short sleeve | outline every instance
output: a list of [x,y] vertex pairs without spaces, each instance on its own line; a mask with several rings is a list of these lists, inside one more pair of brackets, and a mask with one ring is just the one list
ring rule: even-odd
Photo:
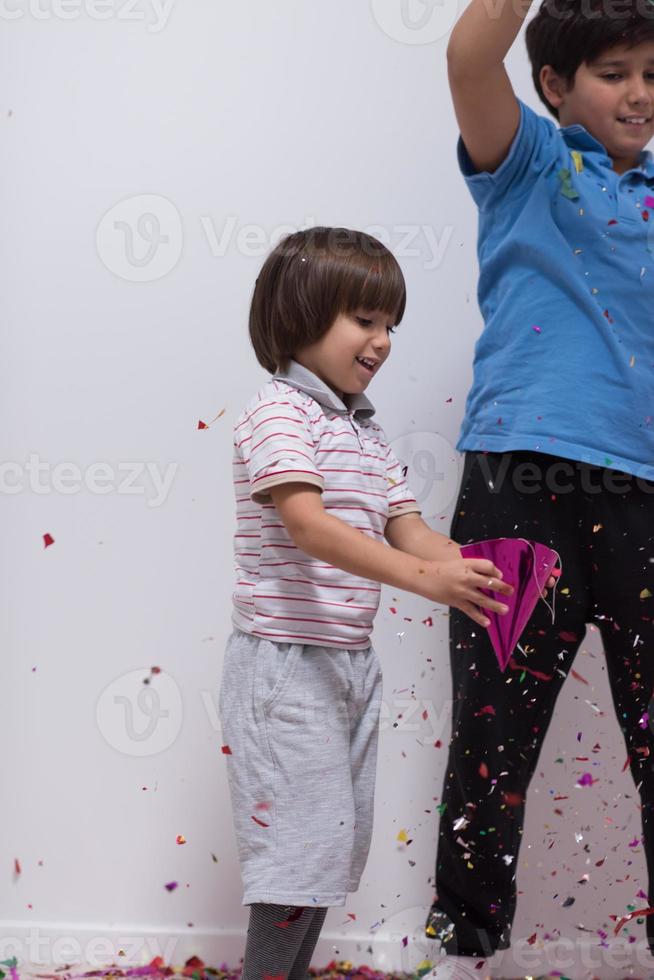
[[235,428],[234,437],[236,451],[242,458],[248,474],[250,498],[257,503],[270,503],[269,488],[287,482],[299,482],[308,483],[324,489],[324,480],[317,466],[309,419],[304,409],[284,395],[280,395],[279,400],[263,400],[256,404]]
[[457,144],[457,155],[459,166],[471,195],[480,210],[484,210],[503,197],[517,198],[529,190],[537,178],[559,153],[557,129],[552,121],[536,113],[519,99],[520,123],[507,156],[494,172],[476,171],[461,136]]
[[408,484],[402,465],[395,455],[391,448],[387,444],[386,449],[386,473],[388,485],[388,515],[389,519],[400,515],[414,512],[421,513],[415,497]]

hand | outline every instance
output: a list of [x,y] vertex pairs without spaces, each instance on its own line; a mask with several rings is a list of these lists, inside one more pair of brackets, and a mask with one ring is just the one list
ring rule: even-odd
[[502,603],[485,595],[480,589],[489,589],[496,593],[511,595],[514,591],[512,586],[501,581],[502,573],[490,560],[484,559],[461,559],[427,562],[421,580],[419,594],[431,600],[461,609],[467,615],[475,622],[484,627],[488,626],[490,621],[481,610],[486,609],[503,615],[509,608]]

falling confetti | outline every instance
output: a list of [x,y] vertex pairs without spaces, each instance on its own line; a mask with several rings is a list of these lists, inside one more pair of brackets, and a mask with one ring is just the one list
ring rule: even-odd
[[571,152],[575,166],[576,173],[581,173],[584,169],[583,158],[582,154],[578,151],[575,150]]
[[45,549],[54,543],[54,538],[48,533],[43,534],[44,545]]
[[561,181],[561,194],[565,197],[571,200],[575,200],[579,198],[579,193],[573,188],[571,177],[571,171],[567,168],[562,168],[558,173],[559,180]]
[[213,423],[222,417],[225,413],[225,409],[222,409],[214,419],[212,419],[210,423],[206,423],[201,420],[198,421],[198,427],[197,425],[198,430],[204,429],[208,429]]

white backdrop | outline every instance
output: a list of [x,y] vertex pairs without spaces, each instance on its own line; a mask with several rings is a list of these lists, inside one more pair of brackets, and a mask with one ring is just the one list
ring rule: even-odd
[[[390,361],[369,391],[383,425],[402,453],[421,452],[422,477],[413,481],[432,526],[446,531],[461,464],[453,450],[471,377],[472,347],[482,325],[476,302],[476,212],[455,163],[456,126],[446,82],[445,48],[462,3],[389,0],[165,0],[3,0],[0,16],[3,299],[3,546],[2,769],[4,831],[0,837],[0,957],[66,962],[123,952],[139,963],[158,950],[176,963],[195,953],[212,963],[239,960],[246,926],[216,710],[223,645],[230,628],[234,512],[230,471],[232,422],[265,377],[249,346],[246,323],[250,294],[264,255],[284,230],[320,223],[365,228],[388,242],[404,268],[410,301]],[[626,755],[613,714],[600,646],[590,633],[574,667],[589,683],[568,678],[534,781],[519,869],[520,903],[513,936],[570,977],[572,958],[592,957],[594,974],[612,976],[609,949],[599,945],[619,915],[647,904],[637,794],[622,766]],[[386,675],[374,842],[361,890],[341,909],[330,911],[316,963],[339,955],[387,967],[408,967],[426,954],[418,935],[432,897],[437,815],[447,750],[450,688],[445,610],[385,588],[374,638]],[[537,109],[522,37],[507,60],[518,94]],[[581,789],[575,782],[589,767],[598,783]]]

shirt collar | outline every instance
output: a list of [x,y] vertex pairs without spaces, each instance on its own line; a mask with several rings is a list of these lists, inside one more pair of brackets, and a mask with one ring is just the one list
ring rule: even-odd
[[[577,149],[597,152],[608,161],[612,169],[613,162],[607,153],[605,146],[588,132],[585,127],[580,124],[574,124],[564,127],[560,127],[560,132],[568,146]],[[651,151],[641,150],[638,166],[625,172],[629,173],[634,172],[638,173],[643,172],[649,177],[654,177],[654,156]]]
[[324,407],[339,413],[346,414],[352,413],[355,419],[366,419],[374,415],[376,410],[369,400],[363,393],[346,396],[349,406],[344,403],[332,389],[312,372],[299,363],[291,359],[288,368],[284,371],[277,371],[272,378],[284,382],[312,397]]

